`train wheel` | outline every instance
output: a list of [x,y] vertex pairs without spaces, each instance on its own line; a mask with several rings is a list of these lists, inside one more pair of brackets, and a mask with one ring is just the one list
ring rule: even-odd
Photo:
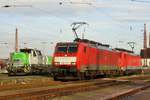
[[84,80],[85,79],[85,75],[84,72],[79,72],[78,75],[79,80]]
[[90,74],[90,79],[94,79],[95,78],[95,74],[96,73],[92,72]]
[[87,71],[83,74],[85,74],[85,78],[86,80],[90,80],[91,79],[90,75],[88,71]]
[[58,81],[57,76],[55,76],[53,77],[54,81]]
[[24,69],[24,73],[31,73],[31,67],[24,67],[23,71]]
[[8,76],[15,76],[15,73],[9,72],[8,71]]

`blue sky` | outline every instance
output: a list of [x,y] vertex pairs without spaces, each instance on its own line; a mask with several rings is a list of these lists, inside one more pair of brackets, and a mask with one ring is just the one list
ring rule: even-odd
[[[0,0],[0,49],[0,58],[4,58],[9,57],[9,53],[14,51],[14,40],[15,28],[18,27],[19,31],[19,44],[20,48],[26,47],[37,48],[41,50],[47,55],[52,55],[56,43],[62,41],[72,41],[74,38],[74,34],[73,34],[70,26],[72,22],[79,21],[83,21],[87,22],[90,26],[86,26],[79,29],[79,37],[84,31],[85,38],[103,43],[109,44],[113,47],[119,47],[129,49],[131,48],[127,44],[127,42],[132,41],[136,42],[135,49],[136,53],[140,53],[139,52],[143,45],[143,26],[145,22],[147,25],[147,29],[149,32],[150,22],[150,0],[139,0],[134,1],[128,0]],[[1,7],[5,5],[11,5],[22,6],[20,7],[13,7],[7,8]],[[62,5],[59,5],[59,2],[62,2]],[[89,2],[92,5],[88,5]],[[138,1],[143,1],[139,3]],[[85,27],[85,32],[84,30]]]

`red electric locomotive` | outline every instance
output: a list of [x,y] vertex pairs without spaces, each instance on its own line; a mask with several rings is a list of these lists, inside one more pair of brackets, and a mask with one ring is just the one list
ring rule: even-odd
[[74,27],[72,29],[76,36],[76,38],[74,42],[61,42],[56,45],[52,63],[54,67],[54,79],[79,79],[88,79],[93,78],[99,75],[107,75],[126,74],[133,73],[142,71],[141,70],[141,57],[137,55],[133,54],[133,52],[123,49],[117,49],[119,48],[113,49],[109,48],[109,45],[102,44],[97,42],[91,41],[84,39],[79,39],[77,35],[76,30],[80,26],[87,23],[83,22],[80,22],[78,23],[73,23]]
[[77,41],[71,42],[57,43],[55,50],[53,62],[53,65],[55,69],[54,76],[55,79],[67,79],[71,78],[86,79],[95,77],[99,75],[107,75],[122,74],[126,73],[126,74],[135,72],[139,72],[141,68],[141,57],[137,55],[133,54],[133,53],[123,49],[110,49],[108,45],[104,45],[100,43],[97,43],[93,41],[90,41],[82,39],[83,40],[78,39]]

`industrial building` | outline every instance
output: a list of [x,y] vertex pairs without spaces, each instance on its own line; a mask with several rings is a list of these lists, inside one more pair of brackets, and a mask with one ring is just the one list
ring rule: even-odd
[[147,47],[147,35],[146,24],[144,24],[144,37],[143,50],[142,48],[140,54],[142,58],[142,65],[145,66],[150,66],[150,34],[149,37],[149,47]]

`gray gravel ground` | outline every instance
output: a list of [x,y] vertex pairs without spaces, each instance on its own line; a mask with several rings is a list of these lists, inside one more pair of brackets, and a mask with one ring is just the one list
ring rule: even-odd
[[125,98],[122,98],[122,100],[150,100],[150,89],[146,89],[148,90],[144,90],[140,92],[133,95],[129,96]]

